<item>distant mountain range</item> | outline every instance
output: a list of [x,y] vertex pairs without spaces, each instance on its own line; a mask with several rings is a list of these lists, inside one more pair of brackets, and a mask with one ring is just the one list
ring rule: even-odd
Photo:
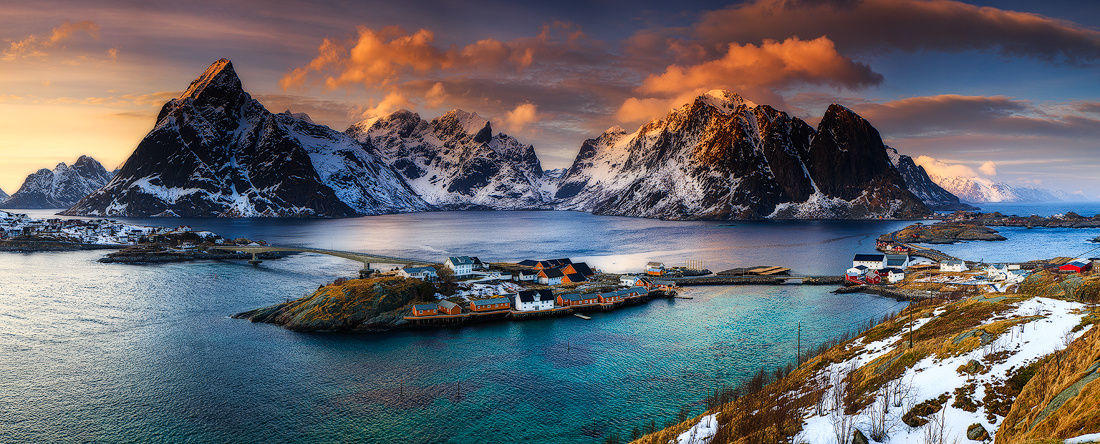
[[39,209],[68,208],[86,196],[108,183],[112,176],[99,162],[88,156],[82,156],[71,166],[61,162],[53,170],[42,169],[28,176],[20,188],[9,197],[0,196],[0,208],[19,209]]
[[997,182],[983,177],[947,177],[932,175],[932,180],[964,201],[972,203],[1023,202],[1046,202],[1068,200],[1071,196],[1066,194],[1038,188],[1016,186],[1001,182]]
[[909,159],[884,145],[876,129],[851,110],[835,104],[829,107],[817,128],[770,106],[754,104],[729,91],[711,91],[630,133],[617,127],[583,143],[573,164],[566,170],[544,171],[533,147],[494,130],[490,122],[476,114],[456,109],[429,121],[406,109],[357,123],[343,132],[313,123],[305,114],[271,113],[245,91],[230,61],[217,60],[178,97],[164,104],[154,127],[110,182],[73,205],[64,214],[106,216],[253,217],[338,217],[444,209],[557,209],[668,219],[824,218],[916,218],[931,214],[931,210],[966,207]]

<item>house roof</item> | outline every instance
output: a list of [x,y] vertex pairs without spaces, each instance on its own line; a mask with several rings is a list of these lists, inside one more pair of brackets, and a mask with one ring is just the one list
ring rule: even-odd
[[578,301],[590,299],[594,299],[596,295],[586,294],[584,295],[576,293],[572,293],[570,294],[565,294],[558,296],[567,301]]
[[549,269],[544,269],[540,271],[540,275],[542,275],[548,278],[559,278],[564,276],[561,270],[556,268],[547,268]]
[[510,302],[508,298],[504,297],[498,297],[494,298],[482,299],[471,301],[476,306],[480,306],[502,304],[506,304]]
[[575,283],[578,282],[582,282],[586,280],[585,276],[579,273],[571,273],[566,276],[570,281]]
[[881,261],[886,256],[882,254],[855,254],[853,261]]
[[466,256],[459,256],[455,257],[449,257],[448,260],[452,265],[472,265],[474,262],[473,258]]
[[458,305],[448,300],[442,300],[437,304],[441,307],[447,309],[451,309],[457,307]]
[[571,264],[576,272],[585,276],[586,278],[594,275],[595,274],[591,268],[584,262],[579,262]]
[[524,290],[514,295],[520,301],[524,302],[547,301],[551,301],[555,299],[550,289],[543,289],[541,290]]
[[523,260],[517,263],[518,265],[532,267],[536,266],[539,262],[538,261],[527,259],[529,260]]
[[432,303],[430,304],[422,304],[414,305],[414,308],[418,311],[436,310],[438,308],[437,304]]
[[404,270],[407,273],[412,274],[416,274],[428,272],[432,274],[436,274],[436,270],[432,267],[428,266],[422,267],[405,267]]
[[898,268],[897,268],[889,267],[891,268],[886,268],[883,270],[889,273],[904,273],[904,271]]
[[647,265],[647,267],[664,267],[664,264],[660,262],[648,262]]
[[885,255],[887,267],[899,267],[905,265],[908,261],[908,256],[904,255],[895,255],[889,254]]

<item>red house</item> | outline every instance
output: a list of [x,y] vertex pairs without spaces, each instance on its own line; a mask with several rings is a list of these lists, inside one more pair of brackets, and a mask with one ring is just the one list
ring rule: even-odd
[[495,298],[472,300],[470,303],[470,309],[474,312],[486,312],[506,309],[510,308],[510,300],[505,297],[499,297]]
[[1089,270],[1091,267],[1091,261],[1084,259],[1076,259],[1059,267],[1060,271],[1079,273]]
[[412,314],[415,316],[429,316],[438,314],[438,308],[437,304],[420,304],[418,305],[413,305],[412,310]]

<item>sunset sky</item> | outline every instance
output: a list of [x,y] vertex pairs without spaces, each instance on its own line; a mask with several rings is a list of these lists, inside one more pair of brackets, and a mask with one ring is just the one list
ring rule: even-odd
[[568,166],[583,141],[616,124],[630,130],[707,89],[729,88],[756,102],[769,104],[815,123],[829,103],[837,102],[858,111],[881,131],[888,144],[938,170],[1084,194],[1091,201],[1100,197],[1100,2],[1042,1],[973,2],[898,0],[757,0],[742,2],[680,1],[556,1],[540,6],[511,1],[409,1],[317,2],[44,1],[0,4],[0,188],[12,194],[29,172],[90,153],[110,169],[120,166],[152,125],[156,112],[213,61],[222,57],[232,60],[247,89],[274,113],[289,109],[340,130],[364,118],[406,107],[430,119],[452,108],[462,108],[488,117],[496,128],[534,145],[547,169]]

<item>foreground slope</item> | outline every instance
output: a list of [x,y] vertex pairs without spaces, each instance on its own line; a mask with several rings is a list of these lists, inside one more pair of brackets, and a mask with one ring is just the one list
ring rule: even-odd
[[490,122],[476,114],[456,109],[428,122],[412,111],[401,110],[380,118],[366,120],[351,126],[346,132],[393,167],[419,196],[432,205],[448,209],[485,208],[506,210],[548,208],[552,186],[546,179],[533,146],[523,144],[516,139],[503,133],[494,134]]
[[878,132],[862,118],[840,105],[830,105],[816,130],[800,120],[766,105],[758,106],[729,91],[715,89],[630,133],[614,127],[599,137],[585,141],[572,166],[564,174],[555,197],[561,201],[560,208],[606,214],[673,219],[813,218],[914,218],[931,214],[927,206],[910,192],[898,170],[892,166]]
[[261,217],[337,217],[425,210],[429,208],[389,167],[344,134],[314,123],[300,115],[271,113],[244,91],[230,61],[223,59],[212,64],[181,96],[166,103],[157,117],[154,129],[143,139],[115,177],[106,186],[83,199],[63,214],[103,216]]
[[[1060,438],[1097,432],[1095,397],[1089,396],[1098,388],[1088,380],[1095,370],[1096,316],[1090,316],[1086,304],[1080,301],[1081,295],[1054,291],[1043,285],[1028,285],[1018,294],[974,294],[954,302],[924,302],[910,307],[856,337],[822,351],[776,381],[764,372],[744,389],[719,394],[705,414],[641,438],[645,443],[772,443],[776,442],[845,443],[861,438],[881,443],[982,441],[996,434],[1011,438],[1000,442],[1018,442],[1017,438]],[[1056,410],[1058,420],[1049,413]]]
[[0,196],[0,207],[22,209],[67,208],[108,183],[112,176],[99,162],[88,156],[80,156],[76,162],[70,166],[65,163],[58,164],[53,170],[41,169],[27,177],[22,185],[13,195],[6,199]]

